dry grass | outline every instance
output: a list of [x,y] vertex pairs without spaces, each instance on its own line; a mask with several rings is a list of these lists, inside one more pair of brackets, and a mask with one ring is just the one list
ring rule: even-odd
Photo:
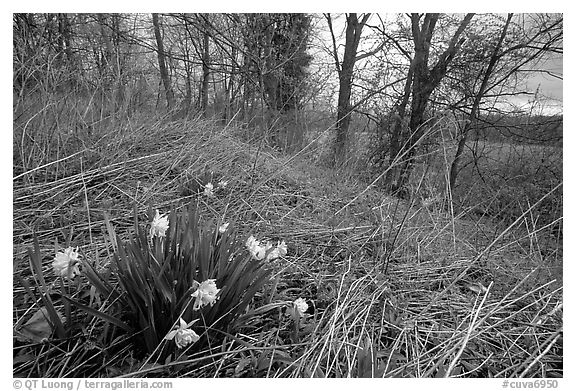
[[[199,120],[171,120],[167,118],[135,118],[118,122],[95,138],[77,137],[81,142],[37,140],[31,157],[14,166],[14,324],[17,329],[37,307],[20,282],[33,280],[26,255],[35,231],[44,254],[44,268],[48,276],[56,242],[77,244],[86,258],[101,266],[110,259],[112,248],[106,237],[105,211],[121,236],[129,235],[134,204],[141,213],[151,205],[162,210],[197,202],[204,220],[230,221],[240,232],[285,239],[289,247],[288,257],[274,264],[275,277],[254,307],[261,315],[236,335],[226,337],[220,346],[168,363],[147,362],[134,356],[126,337],[104,344],[105,323],[94,318],[67,340],[45,343],[14,343],[14,376],[50,376],[326,377],[443,377],[541,377],[562,376],[562,287],[541,257],[542,239],[536,235],[521,238],[484,220],[477,223],[440,206],[406,202],[386,196],[351,175],[311,163],[314,150],[294,156],[283,156],[252,140],[242,141],[234,135],[238,130]],[[297,333],[282,306],[301,296],[308,299],[312,308]],[[199,184],[222,179],[230,182],[211,199],[199,194]],[[24,140],[23,126],[15,125],[15,140]],[[519,223],[528,224],[534,217],[527,208]],[[54,132],[68,135],[66,127],[57,127]],[[14,147],[27,153],[26,142]]]

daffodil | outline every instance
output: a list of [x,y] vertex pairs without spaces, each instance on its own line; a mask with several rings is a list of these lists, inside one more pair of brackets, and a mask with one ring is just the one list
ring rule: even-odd
[[246,245],[247,248],[253,257],[259,260],[266,258],[267,261],[270,261],[287,254],[287,246],[285,242],[286,241],[278,242],[275,248],[271,243],[267,242],[263,242],[262,244],[251,235],[247,240]]
[[[283,242],[278,242],[278,243],[274,249],[271,250],[273,251],[268,252],[268,254],[266,258],[268,261],[278,258],[287,254],[287,246],[284,240]],[[270,248],[271,248],[271,245],[266,246]]]
[[156,213],[151,224],[150,233],[151,238],[155,236],[161,237],[165,237],[165,234],[169,226],[168,217],[165,215],[161,215],[157,209]]
[[279,251],[279,255],[281,256],[285,256],[287,253],[287,244],[284,242],[286,241],[283,241],[277,245],[277,247]]
[[247,249],[248,249],[252,256],[258,260],[262,260],[265,256],[266,250],[266,248],[260,245],[259,241],[255,239],[255,237],[251,235],[247,240],[246,245]]
[[293,303],[294,308],[295,312],[300,316],[298,317],[303,317],[305,312],[308,310],[308,305],[304,299],[300,298],[297,298]]
[[213,188],[214,188],[213,184],[210,182],[208,182],[204,187],[204,195],[210,197],[214,196]]
[[217,299],[217,294],[221,290],[217,288],[215,279],[208,279],[200,284],[198,288],[191,296],[195,298],[195,301],[193,306],[193,310],[197,311],[202,307],[209,304],[213,305]]
[[266,260],[269,261],[273,260],[279,257],[280,255],[278,247],[274,248],[270,251],[267,253]]
[[225,188],[228,184],[228,182],[224,180],[220,180],[218,183],[218,187],[221,188]]
[[166,340],[174,340],[178,348],[183,348],[194,342],[198,341],[200,337],[192,330],[188,328],[197,321],[197,319],[187,324],[181,317],[179,320],[180,325],[176,329],[169,332],[165,337]]
[[68,279],[72,279],[75,275],[80,273],[78,265],[79,256],[78,251],[78,246],[75,251],[72,247],[68,247],[62,252],[57,252],[52,264],[55,274]]
[[224,233],[227,229],[229,225],[229,223],[225,223],[220,226],[219,227],[219,231],[220,233]]

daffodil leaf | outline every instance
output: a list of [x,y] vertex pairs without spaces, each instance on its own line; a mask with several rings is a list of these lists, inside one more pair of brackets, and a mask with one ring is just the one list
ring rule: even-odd
[[62,294],[62,298],[69,302],[78,308],[86,312],[103,320],[113,324],[131,333],[132,329],[123,322],[112,316],[97,310],[91,307],[82,304]]
[[235,368],[234,372],[236,376],[239,376],[244,370],[247,366],[251,364],[251,360],[252,361],[250,357],[243,357],[245,358],[241,358]]
[[[47,339],[51,336],[54,329],[46,307],[42,307],[35,312],[32,316],[18,331],[21,336],[26,340],[39,343]],[[63,316],[57,310],[56,313],[63,323]]]
[[118,247],[116,235],[113,227],[110,221],[107,211],[103,211],[105,225],[107,229],[109,237],[109,239],[112,245],[114,250],[116,251]]
[[437,372],[435,376],[435,378],[443,378],[446,373],[448,368],[445,365],[441,364],[440,365]]
[[32,362],[36,359],[36,355],[34,355],[30,353],[18,353],[13,359],[13,365],[19,364],[22,363],[27,363]]
[[45,306],[50,319],[55,329],[56,334],[58,338],[65,338],[66,334],[61,316],[55,309],[49,295],[42,295],[42,301]]

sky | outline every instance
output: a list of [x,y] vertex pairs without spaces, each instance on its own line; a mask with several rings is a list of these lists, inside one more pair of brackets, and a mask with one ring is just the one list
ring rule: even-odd
[[[553,114],[563,110],[563,80],[544,73],[531,74],[533,75],[527,80],[527,89],[533,91],[538,91],[540,100],[547,106],[544,109],[547,114]],[[560,56],[556,56],[541,64],[541,68],[563,77],[563,58]],[[523,100],[528,101],[534,98],[533,97],[527,97]]]

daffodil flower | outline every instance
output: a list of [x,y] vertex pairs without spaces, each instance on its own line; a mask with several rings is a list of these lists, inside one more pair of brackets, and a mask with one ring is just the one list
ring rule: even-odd
[[210,197],[214,196],[213,188],[214,188],[213,184],[210,182],[208,182],[204,187],[204,195]]
[[[270,251],[267,253],[266,260],[269,261],[273,260],[279,257],[280,255],[278,247],[274,248]],[[271,246],[270,248],[272,248]]]
[[304,299],[300,298],[297,298],[293,303],[294,308],[295,312],[300,316],[298,317],[303,317],[305,312],[308,310],[308,305]]
[[215,279],[208,279],[200,284],[198,288],[191,296],[195,298],[195,301],[192,309],[196,311],[208,304],[213,305],[217,299],[217,295],[220,290],[216,287]]
[[262,260],[265,256],[266,248],[260,245],[259,241],[255,239],[255,237],[251,235],[247,240],[246,245],[247,249],[248,249],[252,256],[258,260]]
[[176,329],[169,332],[165,337],[166,340],[174,340],[178,348],[183,348],[194,342],[198,341],[200,337],[192,330],[188,328],[197,321],[197,319],[187,324],[181,317],[179,320],[180,325]]
[[285,242],[286,241],[278,242],[275,248],[270,242],[265,242],[262,244],[251,235],[247,240],[246,245],[247,248],[253,257],[260,261],[266,257],[266,261],[270,261],[287,254],[287,246]]
[[68,247],[62,252],[57,252],[52,264],[55,274],[68,279],[72,279],[75,275],[80,273],[78,265],[79,256],[78,251],[78,246],[75,251],[72,247]]
[[279,253],[280,256],[285,256],[287,253],[287,245],[285,242],[285,241],[280,242],[277,246]]
[[156,213],[151,224],[150,232],[150,236],[153,238],[155,236],[161,237],[165,237],[165,234],[169,226],[168,217],[164,215],[160,215],[159,211],[156,209]]
[[[283,242],[279,242],[273,250],[269,252],[266,258],[269,261],[276,259],[287,254],[287,246],[284,240]],[[271,248],[272,246],[273,245],[269,245],[266,247]]]
[[221,188],[225,188],[228,184],[228,182],[224,180],[220,180],[218,183],[218,187]]
[[224,233],[227,229],[229,225],[229,223],[226,223],[219,226],[219,231],[220,233]]

